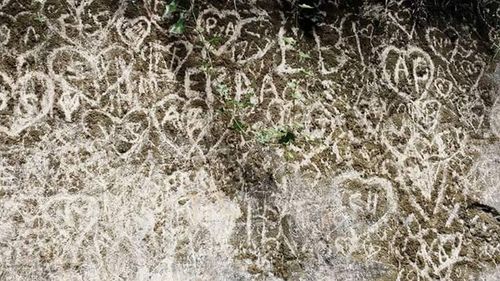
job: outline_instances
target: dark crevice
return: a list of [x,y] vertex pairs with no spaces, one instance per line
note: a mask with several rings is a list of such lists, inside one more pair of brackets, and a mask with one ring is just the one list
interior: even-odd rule
[[469,203],[468,209],[475,209],[489,214],[499,222],[500,222],[500,215],[499,211],[495,209],[495,208],[488,205],[483,204],[478,202],[474,202],[470,204]]

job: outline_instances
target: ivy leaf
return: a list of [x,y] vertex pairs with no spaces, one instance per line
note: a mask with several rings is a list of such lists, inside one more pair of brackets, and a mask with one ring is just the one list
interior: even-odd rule
[[177,11],[177,3],[174,1],[173,1],[168,5],[166,6],[165,11],[163,15],[163,18],[167,18],[171,17],[173,13]]
[[179,34],[183,34],[185,30],[185,20],[182,16],[170,29],[170,31],[171,33],[179,35]]

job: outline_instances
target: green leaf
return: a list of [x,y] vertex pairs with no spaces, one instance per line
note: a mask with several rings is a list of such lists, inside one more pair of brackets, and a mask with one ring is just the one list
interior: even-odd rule
[[222,41],[222,38],[218,36],[215,36],[211,38],[208,41],[208,42],[210,45],[219,46]]
[[163,18],[167,18],[171,16],[173,13],[177,11],[177,3],[174,1],[173,1],[168,5],[166,6],[165,11],[163,15]]
[[256,138],[259,143],[264,144],[270,141],[270,139],[266,134],[260,133],[256,135]]
[[185,30],[185,20],[182,16],[170,29],[170,32],[174,34],[183,34]]
[[243,133],[245,131],[246,125],[247,124],[245,124],[239,120],[237,119],[236,118],[233,122],[232,129],[238,132]]
[[218,84],[217,84],[215,89],[217,93],[225,99],[228,99],[229,97],[230,92],[230,88],[226,85],[222,83]]
[[296,80],[294,80],[296,79],[292,80],[288,82],[287,81],[287,86],[291,89],[295,90],[298,86],[298,84]]
[[258,142],[264,144],[270,142],[273,138],[275,134],[274,130],[270,129],[266,130],[264,130],[260,132],[256,135],[256,138]]
[[36,14],[36,18],[35,16],[34,20],[41,23],[44,23],[46,18],[45,17],[45,16],[41,14],[38,11]]
[[299,51],[299,61],[303,61],[307,59],[310,59],[311,57],[310,55],[301,51]]
[[283,37],[283,39],[284,43],[292,46],[296,44],[296,40],[294,38],[290,37]]
[[305,75],[308,76],[312,76],[313,74],[313,72],[309,70],[305,69],[301,68],[303,69],[300,69],[300,72]]

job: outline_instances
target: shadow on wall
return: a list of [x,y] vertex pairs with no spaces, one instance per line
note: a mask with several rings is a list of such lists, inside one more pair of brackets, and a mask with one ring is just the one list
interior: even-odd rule
[[[402,5],[409,7],[412,12],[412,18],[419,23],[420,28],[433,23],[434,19],[441,21],[460,24],[467,24],[474,27],[481,39],[490,43],[489,31],[491,27],[495,27],[500,25],[500,18],[496,12],[500,9],[500,1],[476,0],[465,1],[461,0],[405,0]],[[329,17],[334,13],[339,13],[339,11],[356,15],[360,14],[364,5],[369,5],[378,4],[386,7],[391,6],[391,1],[383,0],[280,0],[282,8],[285,13],[293,12],[298,25],[308,37],[312,37],[312,29]]]

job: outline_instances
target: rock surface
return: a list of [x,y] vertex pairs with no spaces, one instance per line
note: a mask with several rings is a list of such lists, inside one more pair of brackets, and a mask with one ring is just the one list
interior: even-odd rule
[[[449,13],[426,8],[426,1],[314,1],[310,13],[307,1],[236,0],[232,1],[180,1],[176,11],[166,14],[166,0],[0,0],[0,280],[497,280],[500,257],[500,68],[498,64],[500,38],[498,1],[472,1],[470,5],[451,1]],[[181,34],[171,34],[183,11],[185,20]]]

